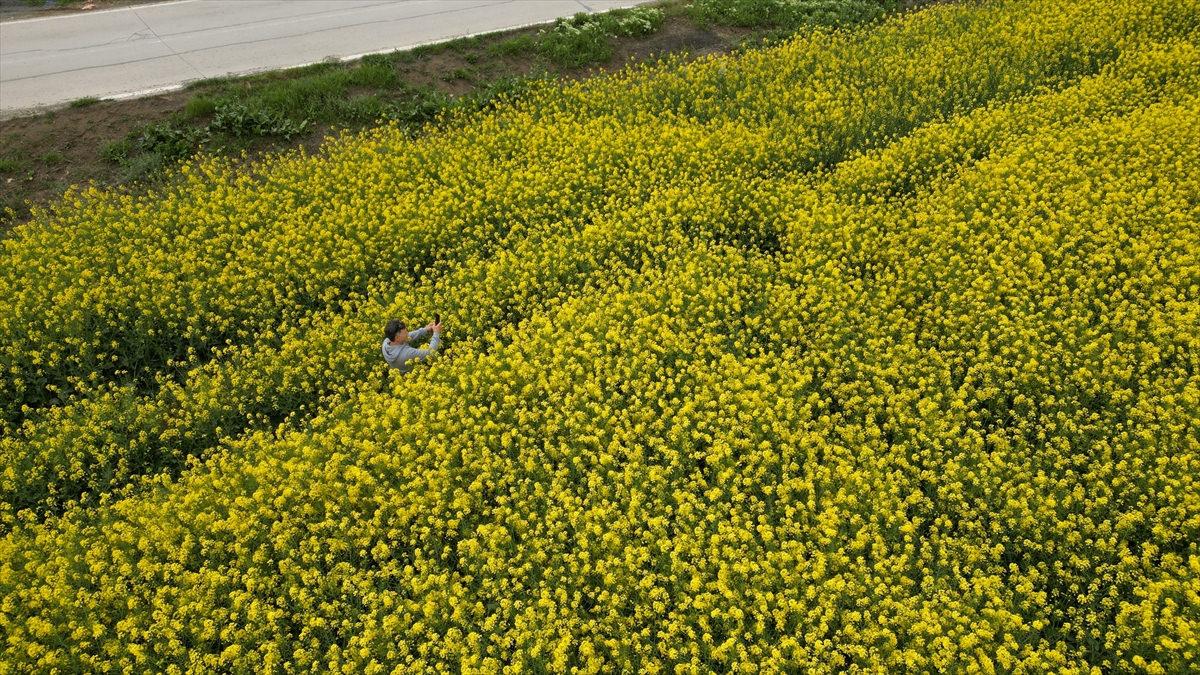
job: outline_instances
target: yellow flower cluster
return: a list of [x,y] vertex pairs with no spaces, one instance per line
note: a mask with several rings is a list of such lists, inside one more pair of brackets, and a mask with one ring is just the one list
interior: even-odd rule
[[[89,191],[69,196],[4,242],[0,295],[5,433],[0,439],[0,671],[671,671],[1187,671],[1200,665],[1200,6],[1192,0],[1011,0],[934,7],[862,32],[821,32],[743,56],[634,68],[616,76],[550,89],[411,140],[391,127],[341,139],[318,157],[286,156],[242,174],[209,161],[188,167],[175,187],[140,198]],[[379,327],[393,313],[417,323],[439,310],[450,328],[445,355],[380,393]]]
[[[24,509],[28,518],[119,487],[142,474],[185,467],[188,458],[207,456],[221,438],[307,416],[344,385],[370,378],[374,349],[345,350],[371,331],[398,290],[441,278],[445,290],[427,304],[402,295],[402,314],[420,316],[446,309],[471,336],[493,323],[516,322],[541,304],[586,282],[588,268],[558,263],[556,276],[536,282],[506,264],[539,265],[515,249],[534,245],[545,261],[579,245],[545,238],[588,227],[592,237],[634,217],[654,217],[642,205],[651,198],[665,204],[653,226],[711,229],[732,241],[769,245],[791,175],[880,144],[950,110],[1062,85],[1099,67],[1124,40],[1187,34],[1174,5],[1156,9],[1087,6],[1020,24],[999,43],[979,26],[1014,15],[1010,7],[908,19],[859,37],[821,33],[778,50],[597,80],[562,92],[550,89],[521,106],[412,143],[393,129],[341,142],[319,158],[288,157],[256,168],[260,181],[209,162],[186,170],[180,186],[138,198],[94,192],[67,200],[4,243],[12,264],[0,268],[0,337],[0,424],[19,429],[0,440],[0,530]],[[642,253],[611,248],[586,258],[592,269]],[[762,180],[762,200],[745,190],[745,183]],[[1100,19],[1098,30],[1080,22],[1088,15]],[[178,213],[200,213],[203,218],[179,219]],[[728,194],[715,201],[706,188]],[[485,290],[466,294],[468,282]]]

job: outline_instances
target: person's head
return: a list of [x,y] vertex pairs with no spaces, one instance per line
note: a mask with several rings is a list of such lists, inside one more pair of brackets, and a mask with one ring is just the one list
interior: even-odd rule
[[386,324],[385,332],[385,336],[391,343],[403,343],[408,341],[408,332],[404,323],[397,319],[393,319]]

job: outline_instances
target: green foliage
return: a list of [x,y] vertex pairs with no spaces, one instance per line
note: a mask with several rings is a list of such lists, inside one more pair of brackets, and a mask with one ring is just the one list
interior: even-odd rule
[[489,46],[488,50],[495,54],[505,56],[515,56],[532,52],[537,48],[537,44],[532,35],[522,35],[517,37],[502,41]]
[[77,99],[70,102],[69,107],[74,108],[80,108],[92,105],[100,101],[100,98],[90,96]]
[[650,7],[641,7],[627,10],[616,10],[601,14],[578,13],[571,17],[557,19],[551,28],[539,30],[536,48],[539,54],[559,66],[572,68],[605,61],[613,55],[612,38],[618,36],[630,37],[650,34],[661,28],[664,18],[662,10]]
[[122,164],[127,160],[133,148],[133,142],[128,138],[110,142],[103,146],[100,152],[101,157],[115,164]]
[[661,29],[665,16],[661,9],[650,7],[639,7],[630,9],[619,9],[601,14],[595,15],[608,32],[616,36],[634,37],[652,34]]
[[577,67],[606,60],[613,54],[609,36],[602,24],[592,19],[591,15],[580,12],[570,19],[559,19],[550,30],[539,30],[538,52],[550,61],[562,67]]
[[429,43],[414,47],[406,52],[414,57],[419,57],[445,50],[445,43]]
[[192,90],[204,89],[209,90],[232,84],[232,83],[241,79],[233,76],[217,76],[219,77],[204,78],[193,80],[189,82],[185,85],[185,89]]
[[363,95],[345,98],[335,104],[331,113],[330,122],[337,123],[370,124],[378,121],[385,116],[389,108],[391,98],[378,94],[367,94]]
[[[282,73],[273,73],[235,82],[218,83],[212,90],[194,99],[185,113],[191,118],[215,115],[209,130],[242,139],[265,136],[288,139],[305,132],[315,122],[340,123],[364,123],[376,120],[385,112],[386,102],[379,93],[403,88],[394,67],[395,59],[391,54],[366,55],[358,64],[348,67],[338,63],[324,62]],[[370,90],[370,94],[354,95],[355,90]]]
[[117,182],[122,184],[127,183],[143,183],[156,184],[161,182],[162,177],[161,172],[172,163],[159,154],[151,152],[135,153],[119,163],[120,167]]
[[450,40],[444,43],[444,47],[460,54],[469,49],[476,48],[482,43],[483,37],[479,34]]
[[418,127],[435,120],[438,114],[449,107],[454,102],[451,97],[435,89],[422,89],[410,96],[403,98],[390,104],[383,114],[384,119],[392,120],[408,126]]
[[697,22],[746,27],[781,28],[787,30],[794,30],[806,25],[841,26],[855,25],[876,19],[897,4],[889,0],[696,0],[691,7],[692,16]]
[[235,137],[268,136],[276,136],[287,139],[304,132],[309,124],[308,120],[294,121],[277,112],[270,111],[261,107],[251,107],[242,103],[227,102],[217,105],[213,120],[209,126],[210,130],[223,132]]
[[168,162],[180,161],[191,156],[209,136],[207,129],[179,125],[169,122],[164,122],[144,127],[133,141],[140,151],[159,155]]
[[475,109],[489,109],[497,107],[504,101],[511,101],[527,92],[534,82],[548,79],[546,75],[538,75],[505,77],[488,82],[475,90],[470,94],[459,99],[458,104],[464,108]]
[[194,119],[211,115],[215,112],[217,103],[211,97],[204,95],[201,95],[191,98],[185,105],[184,112],[185,118]]
[[207,128],[188,126],[168,121],[145,126],[129,134],[126,138],[108,143],[100,149],[100,157],[120,167],[119,182],[127,182],[146,178],[151,174],[166,166],[190,158],[211,137]]
[[367,87],[385,89],[395,87],[400,83],[393,64],[388,56],[381,54],[365,56],[358,65],[341,72],[341,76],[333,76],[329,78],[335,81],[342,80],[345,87]]

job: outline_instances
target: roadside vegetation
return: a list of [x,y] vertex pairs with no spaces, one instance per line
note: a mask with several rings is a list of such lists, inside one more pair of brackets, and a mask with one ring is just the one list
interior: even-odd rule
[[92,97],[78,99],[63,109],[28,118],[0,121],[0,234],[29,217],[31,207],[57,199],[70,185],[92,181],[101,186],[157,184],[167,175],[163,170],[201,152],[227,157],[255,156],[300,145],[313,151],[328,135],[394,121],[414,133],[445,115],[487,108],[502,96],[517,97],[538,80],[583,78],[636,61],[651,61],[676,51],[692,57],[713,52],[732,52],[772,45],[809,26],[855,26],[918,3],[891,0],[665,0],[655,3],[597,14],[580,13],[547,25],[500,32],[370,56],[351,63],[333,62],[249,76],[196,81],[182,91],[136,101],[102,101]]

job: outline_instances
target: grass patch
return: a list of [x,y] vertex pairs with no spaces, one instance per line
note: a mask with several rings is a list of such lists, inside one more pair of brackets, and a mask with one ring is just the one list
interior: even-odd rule
[[156,183],[155,177],[160,176],[162,171],[170,165],[169,161],[160,154],[149,152],[135,155],[122,164],[118,173],[118,183]]
[[11,174],[19,172],[24,167],[24,161],[9,157],[5,157],[0,159],[0,174]]
[[478,49],[483,41],[483,36],[475,35],[455,39],[445,43],[445,47],[460,54],[472,49]]
[[127,138],[107,143],[101,150],[100,153],[105,160],[118,165],[128,160],[133,147],[132,141]]
[[217,76],[219,77],[204,78],[191,81],[186,84],[185,89],[189,90],[208,89],[221,86],[232,83],[240,79],[235,76]]
[[184,116],[189,119],[195,119],[209,116],[215,113],[217,105],[213,99],[205,95],[199,95],[191,99],[185,104],[184,111]]
[[494,55],[505,56],[518,56],[533,53],[536,49],[537,43],[532,35],[523,35],[503,41],[494,44],[488,47],[488,51]]
[[366,121],[382,112],[382,106],[351,96],[352,91],[361,89],[391,91],[402,87],[393,62],[384,55],[369,56],[350,68],[334,64],[318,64],[305,68],[299,76],[272,81],[265,80],[252,87],[229,84],[208,95],[212,102],[212,112],[220,118],[224,110],[241,119],[233,119],[231,128],[239,130],[255,129],[262,135],[287,135],[313,122],[337,122],[349,118],[353,123]]
[[433,44],[418,45],[407,52],[412,56],[417,58],[428,55],[437,53],[443,51],[447,48],[445,43],[431,43]]
[[69,108],[81,108],[89,106],[99,102],[101,99],[90,96],[76,99],[69,103]]

